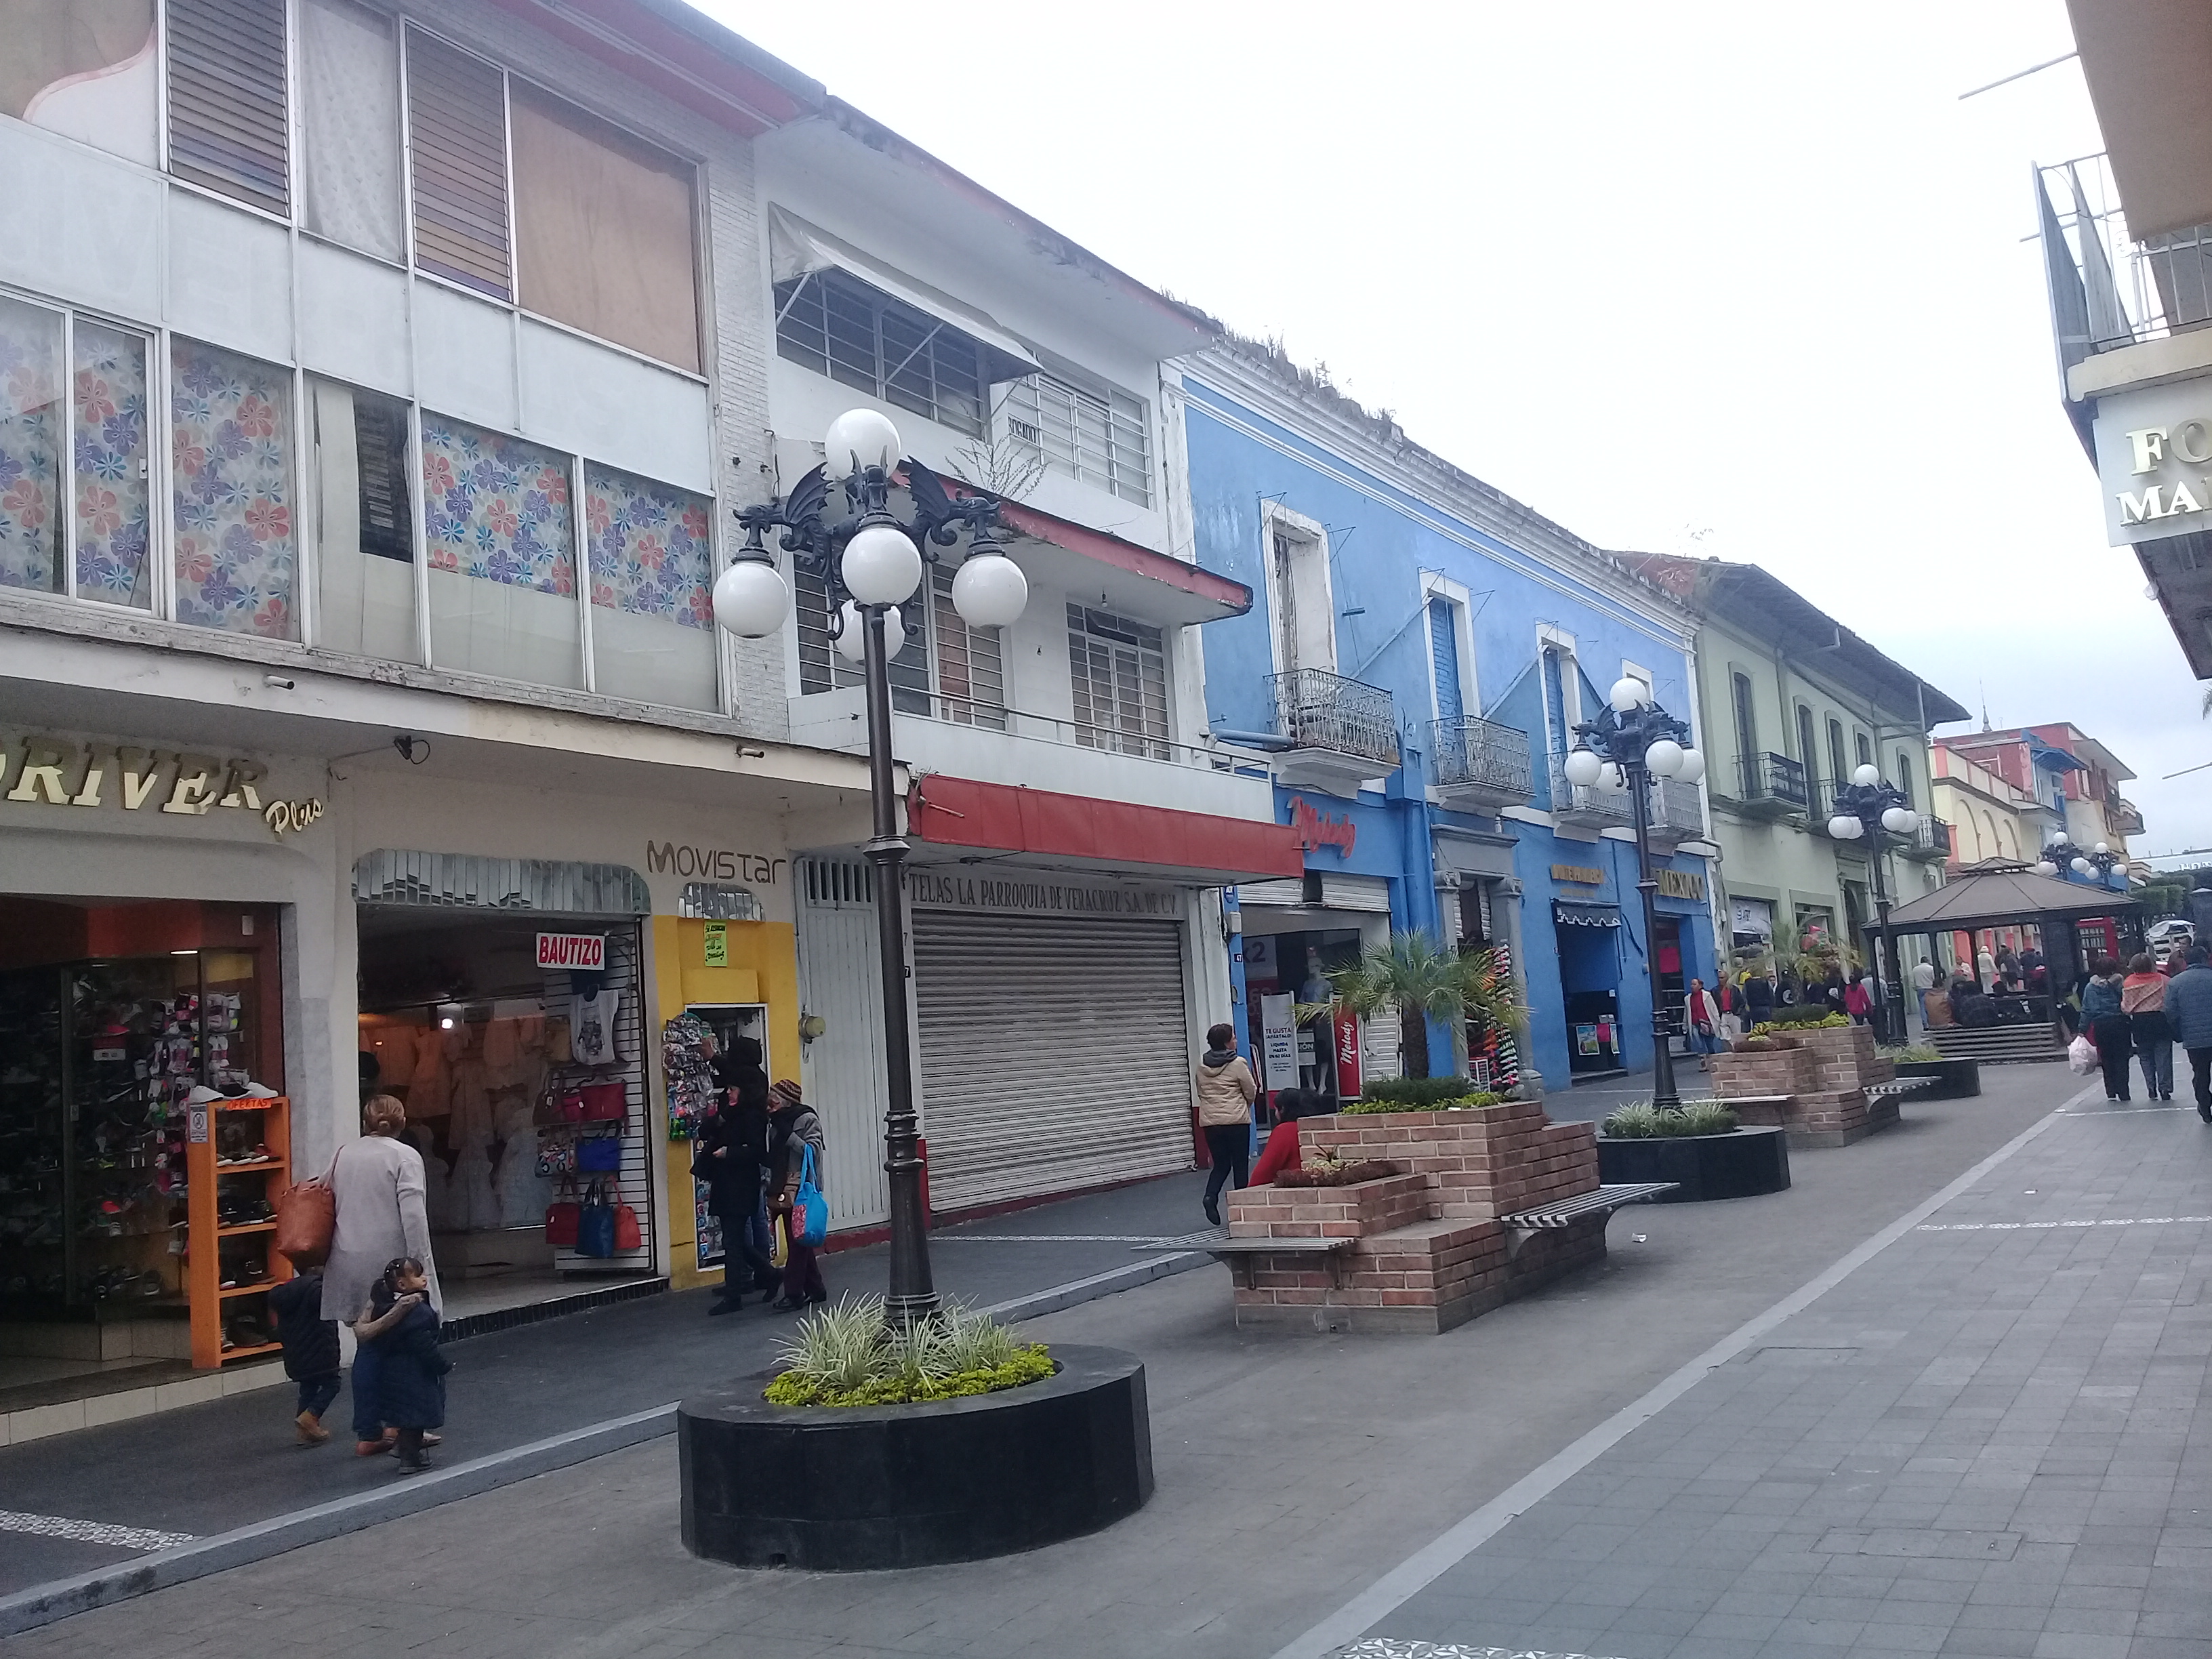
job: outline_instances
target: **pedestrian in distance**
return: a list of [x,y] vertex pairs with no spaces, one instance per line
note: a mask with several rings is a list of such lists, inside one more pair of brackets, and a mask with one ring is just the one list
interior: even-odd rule
[[1769,971],[1757,971],[1744,984],[1744,1016],[1748,1029],[1771,1020],[1776,1000],[1775,983]]
[[812,1150],[813,1179],[817,1188],[823,1187],[827,1142],[819,1115],[804,1103],[799,1083],[781,1079],[771,1085],[769,1095],[769,1169],[773,1188],[771,1208],[784,1218],[787,1238],[781,1297],[771,1304],[776,1311],[793,1312],[827,1302],[828,1297],[814,1247],[802,1242],[793,1208],[807,1162],[806,1152]]
[[[362,1109],[365,1133],[339,1150],[329,1175],[335,1213],[331,1249],[323,1276],[322,1317],[351,1323],[358,1319],[390,1261],[403,1257],[422,1263],[426,1297],[434,1311],[442,1311],[442,1299],[431,1249],[422,1158],[417,1149],[398,1138],[406,1123],[405,1105],[393,1096],[374,1096]],[[353,1415],[357,1453],[380,1454],[394,1439],[387,1421],[378,1415],[377,1356],[356,1352],[352,1377]]]
[[2081,990],[2081,1020],[2098,1051],[2108,1100],[2125,1101],[2130,1099],[2130,1069],[2133,1055],[2132,1024],[2124,1009],[2123,976],[2118,963],[2102,957],[2091,964],[2091,976]]
[[1198,1121],[1209,1152],[1211,1168],[1201,1205],[1211,1225],[1223,1224],[1218,1200],[1224,1185],[1232,1178],[1237,1189],[1247,1186],[1254,1104],[1260,1087],[1248,1063],[1235,1050],[1234,1026],[1223,1022],[1212,1026],[1206,1033],[1207,1049],[1196,1069],[1194,1082]]
[[1717,1001],[1705,988],[1702,977],[1692,977],[1685,1002],[1685,1027],[1692,1051],[1698,1055],[1699,1070],[1710,1069],[1706,1057],[1717,1051],[1722,1014]]
[[1920,1022],[1923,1030],[1927,1028],[1929,1000],[1936,984],[1936,971],[1931,960],[1923,957],[1917,962],[1911,972],[1912,982],[1920,1014]]
[[388,1262],[354,1329],[364,1349],[374,1352],[379,1410],[392,1433],[392,1449],[404,1468],[416,1471],[426,1467],[425,1447],[441,1443],[434,1431],[444,1425],[447,1375],[453,1364],[439,1347],[440,1315],[430,1299],[427,1264],[412,1256],[400,1256]]
[[1279,1091],[1274,1101],[1277,1121],[1245,1185],[1253,1187],[1270,1185],[1283,1170],[1302,1167],[1299,1122],[1302,1118],[1324,1111],[1324,1102],[1318,1091],[1288,1089]]
[[1850,972],[1844,999],[1844,1009],[1855,1024],[1863,1025],[1869,1024],[1873,1003],[1863,969],[1855,968]]
[[2139,952],[2130,959],[2122,987],[2122,1009],[2130,1020],[2136,1054],[2145,1081],[2147,1098],[2170,1101],[2172,1097],[2172,1032],[2163,1007],[2168,981],[2156,968],[2148,952]]
[[2191,944],[2185,952],[2184,969],[2167,985],[2162,1006],[2175,1040],[2186,1050],[2191,1067],[2194,1095],[2200,1118],[2212,1124],[2212,954],[2203,944]]
[[1976,976],[1978,986],[1985,988],[1994,983],[1996,975],[1996,961],[1985,943],[1978,950],[1975,958]]
[[762,1186],[768,1153],[769,1082],[760,1065],[759,1043],[741,1036],[712,1060],[719,1090],[719,1103],[701,1126],[692,1160],[692,1176],[707,1186],[708,1209],[720,1223],[724,1249],[724,1276],[720,1293],[708,1311],[717,1316],[740,1309],[748,1285],[769,1301],[781,1290],[781,1277],[754,1230],[762,1209]]
[[271,1288],[267,1299],[276,1323],[286,1376],[297,1384],[295,1427],[301,1445],[326,1443],[331,1435],[320,1420],[337,1395],[343,1381],[337,1322],[322,1317],[322,1268],[314,1265]]
[[1827,969],[1825,977],[1816,993],[1817,1001],[1832,1014],[1840,1015],[1847,1013],[1848,988],[1841,968],[1832,964]]

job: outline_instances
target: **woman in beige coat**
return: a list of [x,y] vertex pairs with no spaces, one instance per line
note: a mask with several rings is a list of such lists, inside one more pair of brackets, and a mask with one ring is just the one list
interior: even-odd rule
[[1210,1224],[1220,1226],[1219,1193],[1233,1174],[1237,1188],[1247,1186],[1251,1143],[1252,1105],[1260,1088],[1247,1062],[1234,1051],[1234,1027],[1225,1023],[1212,1026],[1207,1032],[1208,1050],[1197,1068],[1194,1082],[1198,1121],[1208,1148],[1212,1167],[1202,1204]]
[[432,1253],[425,1199],[425,1172],[420,1152],[398,1137],[405,1124],[405,1105],[393,1096],[376,1096],[363,1105],[364,1136],[342,1147],[329,1174],[336,1212],[331,1251],[325,1270],[321,1316],[350,1324],[361,1317],[373,1286],[393,1259],[410,1255],[424,1263],[431,1305],[442,1310],[442,1298]]

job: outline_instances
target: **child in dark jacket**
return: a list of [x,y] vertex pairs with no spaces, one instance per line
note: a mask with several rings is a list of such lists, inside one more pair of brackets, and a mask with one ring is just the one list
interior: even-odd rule
[[267,1300],[276,1320],[286,1375],[298,1384],[295,1424],[301,1445],[326,1443],[331,1436],[319,1421],[337,1395],[342,1379],[337,1322],[320,1318],[323,1283],[320,1267],[308,1268],[271,1289]]
[[370,1316],[356,1326],[356,1334],[374,1350],[380,1418],[397,1435],[396,1454],[404,1468],[417,1469],[427,1467],[424,1445],[438,1443],[438,1437],[427,1432],[443,1425],[447,1374],[453,1364],[439,1349],[440,1319],[428,1296],[427,1273],[422,1262],[410,1256],[392,1261],[372,1294]]

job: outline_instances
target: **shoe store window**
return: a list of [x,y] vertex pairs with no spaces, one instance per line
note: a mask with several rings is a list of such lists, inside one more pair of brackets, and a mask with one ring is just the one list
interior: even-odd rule
[[[260,1146],[270,1101],[282,1101],[285,1083],[276,909],[266,907],[0,896],[0,1389],[66,1381],[77,1372],[191,1357],[196,1314],[210,1354],[237,1325],[257,1349],[269,1325],[254,1286],[283,1272],[265,1249],[266,1177],[216,1172],[204,1206],[209,1225],[197,1228],[189,1153],[196,1105],[210,1134],[246,1135],[266,1164],[282,1164],[291,1148]],[[204,1309],[195,1306],[194,1280],[232,1286]]]

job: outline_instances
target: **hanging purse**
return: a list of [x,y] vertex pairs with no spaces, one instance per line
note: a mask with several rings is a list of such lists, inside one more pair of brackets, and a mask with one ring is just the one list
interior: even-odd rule
[[574,1173],[579,1166],[575,1143],[565,1138],[541,1143],[536,1161],[536,1172],[541,1177],[564,1176]]
[[626,1085],[617,1081],[594,1083],[583,1085],[577,1092],[580,1102],[580,1121],[588,1122],[623,1122],[626,1117]]
[[814,1148],[806,1144],[799,1182],[792,1208],[793,1229],[797,1243],[811,1248],[821,1245],[826,1238],[828,1215],[826,1201],[814,1182]]
[[606,1201],[604,1189],[596,1184],[588,1190],[580,1212],[574,1249],[580,1255],[603,1260],[614,1253],[616,1217],[614,1209]]
[[572,1154],[575,1168],[581,1171],[597,1174],[617,1173],[622,1165],[622,1143],[617,1136],[600,1136],[583,1139],[574,1143]]
[[786,1218],[781,1212],[774,1216],[771,1230],[772,1241],[769,1259],[772,1266],[779,1269],[786,1267],[788,1257],[788,1237]]
[[572,1182],[564,1181],[561,1191],[546,1212],[545,1228],[547,1243],[556,1249],[574,1249],[577,1245],[582,1207]]
[[617,1206],[614,1212],[613,1235],[613,1249],[618,1252],[635,1251],[643,1249],[641,1229],[635,1209],[625,1202]]

